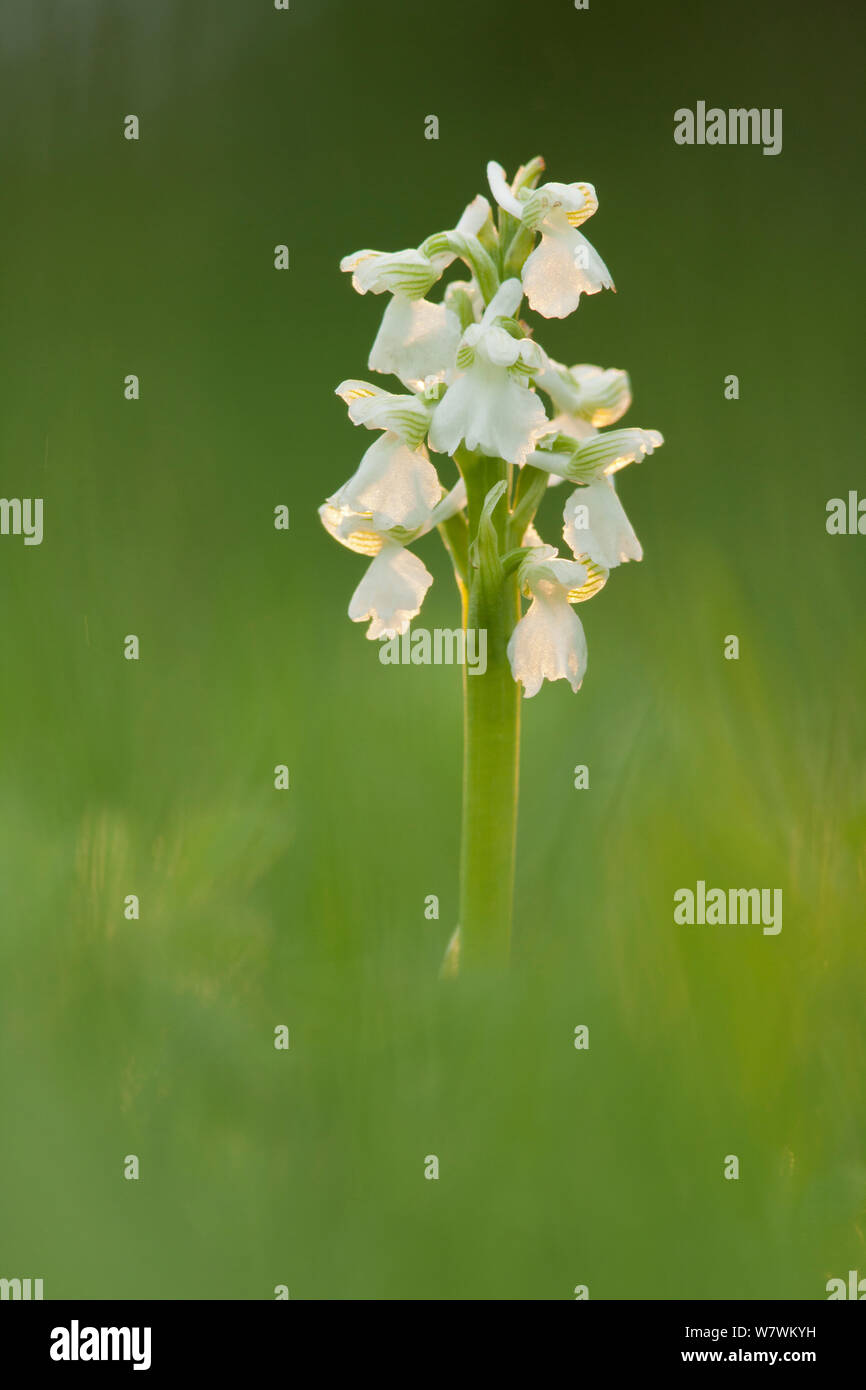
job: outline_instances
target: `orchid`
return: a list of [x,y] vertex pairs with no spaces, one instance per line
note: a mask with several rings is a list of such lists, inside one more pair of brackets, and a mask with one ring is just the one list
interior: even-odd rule
[[519,280],[511,279],[501,286],[483,314],[480,324],[471,324],[464,333],[456,356],[457,376],[436,410],[430,433],[430,444],[435,450],[453,455],[462,442],[467,448],[517,464],[524,462],[534,443],[549,426],[542,402],[526,382],[544,363],[543,353],[529,337],[511,335],[502,324],[515,313],[523,296]]
[[348,609],[349,617],[356,622],[371,620],[367,635],[371,640],[402,635],[419,612],[425,595],[433,580],[422,561],[407,548],[410,544],[459,513],[466,504],[465,486],[461,479],[448,494],[442,495],[438,483],[435,504],[419,509],[414,525],[389,524],[378,519],[373,508],[358,510],[346,499],[346,486],[319,509],[320,518],[331,536],[352,551],[372,558],[372,562],[353,595]]
[[574,417],[575,423],[585,422],[594,429],[613,424],[625,414],[632,402],[630,379],[626,371],[615,369],[602,369],[594,365],[582,364],[567,368],[549,358],[543,371],[538,378],[538,383],[550,396],[557,409],[567,418]]
[[[370,562],[349,602],[349,618],[368,624],[367,638],[381,641],[406,634],[434,579],[413,547],[436,529],[445,544],[462,600],[464,629],[486,632],[486,670],[465,684],[464,763],[459,925],[446,954],[446,974],[458,965],[501,964],[507,956],[511,922],[517,801],[520,691],[533,698],[546,682],[565,681],[578,692],[587,671],[587,636],[574,608],[599,593],[616,567],[644,554],[615,488],[614,473],[655,451],[663,441],[657,430],[618,425],[632,401],[627,372],[585,364],[567,367],[546,354],[521,314],[524,302],[545,317],[564,317],[577,307],[582,295],[613,287],[610,273],[578,228],[599,209],[595,188],[586,182],[540,183],[544,162],[538,158],[521,167],[510,182],[497,162],[487,167],[497,217],[484,196],[473,198],[452,230],[433,233],[417,246],[392,253],[362,250],[340,262],[359,294],[390,295],[368,361],[368,370],[398,378],[397,390],[350,378],[336,387],[353,424],[378,435],[363,452],[355,470],[319,509],[322,523],[333,538]],[[562,512],[562,537],[572,555],[562,555],[538,533],[538,511],[552,486],[572,484]],[[469,278],[442,280],[459,259]]]
[[541,241],[524,262],[523,286],[532,308],[546,317],[565,318],[577,308],[581,294],[594,294],[605,288],[614,288],[610,272],[590,242],[576,229],[597,211],[598,202],[594,187],[586,183],[548,183],[533,189],[521,189],[518,195],[508,186],[503,168],[493,160],[488,165],[488,178],[493,195],[500,207],[514,217],[530,232],[540,231]]
[[586,672],[587,646],[584,630],[571,605],[593,596],[606,581],[608,573],[589,561],[561,559],[553,547],[542,545],[531,549],[520,566],[519,577],[522,585],[531,598],[530,608],[516,625],[508,644],[507,653],[515,681],[523,683],[527,697],[536,694],[545,680],[567,679],[575,693],[579,690]]
[[382,435],[364,454],[357,472],[327,502],[336,510],[367,515],[375,529],[384,532],[396,527],[416,529],[439,500],[441,490],[435,468],[430,462],[423,439],[429,425],[430,411],[418,397],[392,395],[365,382],[347,381],[336,390],[346,402],[353,422],[382,430]]
[[628,409],[632,397],[626,372],[583,365],[566,369],[553,362],[543,375],[543,384],[554,403],[568,408],[554,417],[550,434],[542,440],[529,461],[550,471],[552,484],[568,479],[580,484],[566,501],[563,513],[563,536],[577,559],[586,556],[609,570],[628,560],[641,560],[643,550],[617,495],[612,475],[628,464],[650,454],[664,442],[659,431],[634,428],[599,430],[593,424],[615,422]]
[[368,361],[369,370],[395,375],[407,386],[420,388],[427,383],[444,379],[461,337],[460,319],[444,304],[432,304],[425,297],[453,262],[457,254],[450,245],[472,242],[490,216],[488,200],[480,195],[468,205],[452,233],[445,232],[432,239],[433,246],[441,243],[443,249],[426,254],[423,248],[406,250],[392,254],[365,249],[343,258],[340,269],[351,274],[353,287],[361,294],[390,292],[392,297],[384,315]]

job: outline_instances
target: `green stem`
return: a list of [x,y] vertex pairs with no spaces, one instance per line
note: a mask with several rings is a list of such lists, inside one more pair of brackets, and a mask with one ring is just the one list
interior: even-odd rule
[[509,541],[514,546],[520,546],[527,528],[533,519],[548,487],[549,473],[526,463],[521,470],[517,485],[511,511],[510,532]]
[[465,517],[461,511],[439,525],[438,530],[455,569],[455,576],[462,591],[468,583],[469,572],[468,551],[468,525]]
[[[471,566],[466,621],[468,628],[486,632],[487,665],[483,674],[474,674],[464,665],[464,756],[460,891],[460,970],[504,966],[509,956],[512,917],[518,793],[520,691],[511,674],[506,647],[519,615],[519,594],[516,574],[503,576],[500,565],[494,576],[483,564]],[[483,502],[490,488],[508,475],[505,462],[464,454],[459,461],[467,484],[469,537],[476,539]],[[504,499],[493,512],[501,554],[506,547],[507,508]]]

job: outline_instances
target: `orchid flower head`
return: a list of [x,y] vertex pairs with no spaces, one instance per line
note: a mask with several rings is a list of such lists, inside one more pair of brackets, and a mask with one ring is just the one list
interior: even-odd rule
[[[620,501],[612,475],[655,451],[664,442],[659,431],[619,425],[633,398],[627,371],[584,363],[568,366],[548,356],[520,317],[523,300],[545,317],[563,318],[578,306],[581,296],[614,287],[610,273],[580,230],[599,208],[595,187],[583,181],[539,183],[545,164],[540,156],[521,166],[511,183],[493,160],[487,170],[496,218],[486,197],[476,196],[450,230],[431,234],[417,247],[395,252],[357,251],[340,262],[358,292],[389,297],[368,360],[369,371],[391,375],[403,385],[392,390],[361,379],[346,379],[337,389],[353,423],[377,433],[352,474],[319,508],[324,527],[337,542],[371,561],[349,604],[350,618],[368,624],[368,638],[402,635],[419,611],[433,578],[411,548],[438,526],[467,594],[475,580],[493,589],[517,570],[520,591],[530,602],[513,629],[506,649],[514,678],[531,697],[545,680],[565,679],[577,691],[586,671],[586,640],[574,606],[595,595],[619,565],[643,557],[642,547]],[[562,537],[571,558],[545,543],[533,520],[548,485],[571,483],[562,514]],[[492,482],[481,505],[468,506],[465,481],[481,465]],[[450,455],[460,477],[450,491],[442,486],[435,456]],[[446,275],[457,258],[468,268],[469,278],[454,279]],[[429,297],[446,276],[436,303]]]

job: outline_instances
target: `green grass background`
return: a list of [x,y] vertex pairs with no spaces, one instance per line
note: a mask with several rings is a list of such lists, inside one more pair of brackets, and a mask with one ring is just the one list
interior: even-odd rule
[[[276,1284],[313,1299],[568,1299],[579,1282],[596,1298],[823,1298],[827,1278],[866,1267],[864,1244],[864,539],[825,535],[825,502],[864,483],[860,423],[863,184],[856,178],[862,17],[845,4],[594,1],[581,13],[568,0],[404,6],[393,0],[294,0],[287,14],[260,0],[132,4],[82,0],[16,8],[2,17],[2,495],[45,497],[43,546],[0,537],[0,881],[3,885],[0,948],[0,1276],[44,1277],[46,1297],[271,1298]],[[561,682],[525,705],[514,971],[507,986],[443,988],[435,976],[456,916],[461,688],[456,670],[386,668],[344,612],[364,565],[321,531],[315,508],[355,467],[365,444],[331,391],[342,377],[361,375],[384,301],[353,296],[338,257],[363,245],[397,250],[453,223],[494,157],[511,167],[541,151],[553,178],[593,180],[602,204],[588,231],[618,281],[563,324],[538,322],[539,338],[557,358],[629,368],[636,401],[625,422],[663,430],[665,449],[622,477],[621,492],[647,553],[583,610],[590,672],[577,698]],[[783,932],[674,926],[672,893],[696,882],[784,889]],[[676,147],[673,110],[696,103],[784,108],[784,150]],[[421,619],[428,628],[457,623],[457,597],[436,536],[419,547],[436,578]],[[126,373],[140,374],[141,401],[122,400]],[[272,530],[276,504],[291,506],[291,532]],[[290,245],[292,270],[273,270],[273,246]],[[273,790],[273,766],[290,765],[291,791]],[[123,920],[125,894],[140,894],[141,921]],[[125,634],[140,636],[141,661],[122,660]],[[590,791],[572,789],[574,764],[590,765]],[[128,112],[142,121],[137,145],[121,138]],[[740,662],[722,660],[727,633],[740,636]],[[278,1023],[292,1029],[289,1054],[271,1044]],[[740,1182],[721,1177],[728,1153],[740,1156]],[[571,1046],[578,1023],[590,1025],[590,1051]],[[722,398],[729,372],[740,375],[740,401]],[[138,1183],[122,1179],[127,1153],[141,1161]],[[442,122],[439,142],[422,138],[429,113]],[[423,917],[428,893],[440,895],[440,921]],[[429,1153],[440,1157],[440,1181],[422,1178]],[[556,540],[554,499],[541,525]]]

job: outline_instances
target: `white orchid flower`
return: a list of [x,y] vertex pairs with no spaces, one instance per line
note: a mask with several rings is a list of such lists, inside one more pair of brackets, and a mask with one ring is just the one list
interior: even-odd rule
[[509,186],[502,166],[491,160],[487,169],[491,192],[499,205],[522,223],[528,230],[541,232],[540,244],[528,257],[523,268],[523,286],[531,307],[546,317],[563,318],[577,308],[581,294],[594,294],[605,288],[615,288],[610,272],[596,251],[577,228],[597,211],[598,202],[594,186],[580,182],[568,184],[550,182],[533,189],[522,189],[518,198]]
[[371,640],[402,635],[418,613],[433,579],[423,562],[406,547],[466,506],[465,484],[461,480],[453,489],[429,508],[423,520],[413,528],[400,526],[386,527],[379,525],[374,512],[353,510],[348,504],[337,505],[334,498],[319,508],[320,518],[331,536],[352,551],[371,557],[372,561],[352,597],[347,613],[354,622],[371,621],[366,635]]
[[385,253],[369,249],[364,249],[342,258],[339,269],[352,275],[352,287],[362,295],[368,293],[378,294],[388,292],[412,299],[421,298],[428,293],[439,277],[437,270],[430,259],[419,250],[409,249],[394,253]]
[[347,405],[350,418],[354,424],[364,425],[367,429],[380,429],[398,436],[411,448],[416,448],[422,443],[429,429],[432,414],[430,405],[418,395],[394,394],[363,380],[346,379],[334,391]]
[[609,475],[653,452],[665,442],[659,431],[634,427],[598,432],[584,422],[569,416],[555,416],[550,423],[550,432],[527,458],[528,463],[568,480],[587,482],[600,475]]
[[433,450],[453,454],[462,442],[471,450],[521,465],[549,425],[541,400],[525,383],[544,363],[544,354],[537,344],[526,338],[515,338],[496,321],[513,318],[522,298],[522,288],[517,278],[506,281],[490,302],[479,324],[471,324],[463,334],[457,356],[458,376],[435,409],[428,439]]
[[[359,294],[388,292],[414,299],[423,298],[457,257],[451,250],[428,256],[421,249],[409,249],[394,253],[365,249],[343,257],[340,263],[341,270],[352,274],[352,286]],[[490,215],[490,204],[484,196],[478,195],[463,211],[454,231],[462,235],[477,235]]]
[[[446,305],[429,303],[425,297],[456,257],[449,251],[428,256],[422,250],[407,250],[391,254],[364,249],[342,259],[340,269],[352,274],[353,287],[361,294],[391,292],[392,298],[386,310],[368,360],[369,370],[395,375],[407,386],[417,390],[432,382],[444,380],[453,365],[461,334],[460,320]],[[461,235],[476,236],[490,215],[488,200],[479,195],[465,209],[454,230]]]
[[[612,473],[652,452],[664,442],[659,431],[634,428],[598,432],[580,415],[559,415],[552,420],[551,448],[542,447],[530,455],[529,462],[551,473],[551,482],[567,479],[580,484],[567,500],[563,514],[563,537],[578,559],[588,557],[608,570],[626,561],[643,559],[642,548],[616,493]],[[618,397],[615,407],[608,402],[597,408],[607,411],[622,405],[623,383],[611,382],[611,392]],[[599,397],[582,399],[585,413],[594,415]],[[573,447],[560,451],[570,440],[574,441]],[[595,384],[603,391],[601,378],[595,378]]]
[[607,427],[619,420],[629,408],[632,402],[631,387],[628,372],[618,369],[604,369],[590,364],[580,364],[569,368],[549,358],[536,379],[536,384],[550,396],[558,411],[571,415],[595,428]]
[[[551,447],[538,449],[529,456],[530,463],[551,473],[551,481],[569,479],[580,484],[566,501],[563,514],[563,537],[577,558],[587,557],[609,570],[626,561],[643,559],[642,548],[616,493],[611,474],[651,453],[664,442],[659,431],[629,428],[599,432],[578,416],[560,415],[552,420]],[[559,449],[574,440],[574,446],[563,453]]]
[[431,417],[430,407],[418,397],[395,395],[364,381],[351,380],[341,383],[336,392],[346,402],[353,423],[383,430],[382,436],[366,451],[356,472],[328,501],[327,505],[342,513],[353,513],[369,517],[376,530],[384,532],[397,528],[413,531],[424,522],[442,494],[439,479],[422,441]]
[[566,679],[576,694],[581,685],[587,668],[587,646],[583,626],[571,606],[593,596],[603,585],[607,577],[604,571],[590,562],[560,558],[553,547],[541,546],[531,551],[521,564],[519,575],[521,585],[531,596],[530,608],[517,624],[508,643],[507,652],[514,680],[523,684],[526,698],[533,697],[539,690],[544,680]]
[[593,295],[604,289],[616,289],[610,272],[589,241],[579,232],[572,228],[565,214],[552,212],[540,225],[541,243],[528,257],[523,268],[523,285],[531,307],[546,318],[565,318],[577,308],[581,294]]
[[461,326],[458,317],[443,304],[434,304],[425,299],[413,300],[395,294],[385,312],[368,360],[369,370],[396,376],[406,385],[418,390],[432,382],[445,380],[454,363],[461,335]]
[[375,528],[383,532],[399,527],[412,530],[422,524],[442,493],[437,473],[423,444],[411,450],[398,435],[387,432],[366,451],[356,472],[327,502],[336,509],[369,516]]
[[464,301],[466,316],[477,322],[484,312],[484,301],[474,281],[453,281],[446,287],[442,304],[434,304],[425,299],[414,300],[395,294],[386,310],[368,360],[369,369],[379,372],[396,375],[404,384],[418,391],[454,377],[456,370],[456,356],[463,330],[456,303],[458,297]]

